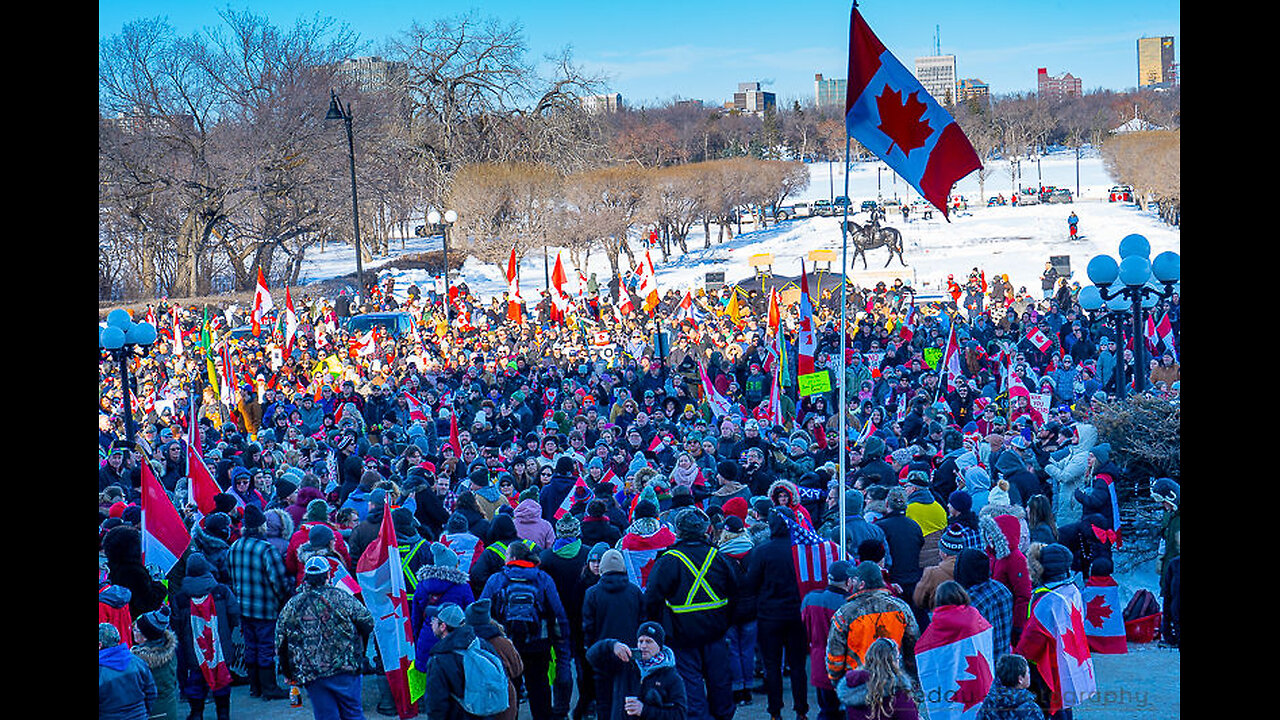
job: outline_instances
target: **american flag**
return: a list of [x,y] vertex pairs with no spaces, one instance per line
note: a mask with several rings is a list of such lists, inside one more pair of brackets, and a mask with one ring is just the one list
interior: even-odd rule
[[824,539],[807,523],[798,521],[783,514],[788,526],[793,547],[793,556],[800,596],[804,597],[808,592],[825,587],[827,583],[827,572],[830,565],[838,559],[838,548],[835,543]]

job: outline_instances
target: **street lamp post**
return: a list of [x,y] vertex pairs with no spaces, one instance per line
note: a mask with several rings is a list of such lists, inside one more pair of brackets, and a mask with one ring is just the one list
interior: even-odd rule
[[[1180,255],[1169,250],[1149,260],[1150,244],[1143,235],[1131,234],[1122,239],[1119,246],[1120,262],[1107,255],[1096,256],[1089,261],[1087,268],[1088,277],[1094,285],[1082,289],[1079,297],[1082,308],[1092,311],[1099,310],[1104,303],[1111,309],[1115,309],[1122,303],[1128,306],[1132,321],[1134,390],[1138,393],[1145,392],[1147,381],[1145,365],[1145,337],[1144,328],[1146,312],[1174,293],[1180,281]],[[1118,397],[1124,398],[1125,387],[1123,382],[1117,390]]]
[[444,299],[446,323],[452,325],[449,293],[449,273],[448,250],[449,232],[452,225],[456,222],[458,217],[456,212],[452,210],[446,210],[442,217],[438,211],[432,209],[427,216],[428,222],[432,225],[440,225],[442,218],[445,224],[442,241],[444,274]]
[[358,217],[358,205],[354,153],[354,147],[351,108],[349,102],[344,108],[335,91],[331,90],[331,102],[325,120],[330,121],[340,120],[344,122],[348,141],[352,199],[352,205],[357,281],[357,294],[359,298],[364,298],[366,291],[363,281],[363,271],[361,238]]
[[132,416],[128,362],[135,355],[146,356],[158,337],[155,327],[149,323],[134,323],[128,312],[118,308],[107,315],[106,327],[100,326],[99,339],[99,351],[107,351],[119,365],[123,408],[127,441],[132,445],[135,440],[135,428]]

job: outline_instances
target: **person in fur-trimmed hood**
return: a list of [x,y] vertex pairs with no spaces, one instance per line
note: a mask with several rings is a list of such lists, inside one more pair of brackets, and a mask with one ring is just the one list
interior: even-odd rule
[[425,668],[430,658],[431,650],[438,640],[432,630],[430,620],[443,604],[451,602],[461,607],[467,607],[475,598],[468,574],[459,568],[459,557],[453,550],[439,542],[434,542],[430,545],[432,562],[417,569],[418,583],[414,591],[411,609],[411,628],[415,639],[416,667]]
[[149,720],[178,720],[177,691],[177,637],[169,627],[170,617],[167,604],[159,609],[142,615],[134,621],[133,632],[135,643],[131,650],[133,654],[144,662],[150,670],[156,686],[157,696],[150,709]]
[[811,529],[815,527],[807,510],[801,503],[798,489],[795,483],[784,479],[779,479],[769,485],[767,495],[775,506],[790,508],[796,514],[796,519],[805,521]]
[[993,516],[987,514],[979,519],[979,531],[992,568],[989,576],[1009,589],[1014,598],[1013,629],[1015,642],[1027,620],[1033,585],[1028,560],[1021,548],[1030,548],[1029,533],[1025,529],[1025,523],[1010,514]]

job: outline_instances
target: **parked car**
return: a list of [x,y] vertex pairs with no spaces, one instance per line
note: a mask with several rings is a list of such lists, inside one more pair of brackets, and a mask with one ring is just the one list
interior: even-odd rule
[[862,202],[860,210],[862,212],[869,212],[873,210],[877,207],[877,202],[873,200],[866,200]]
[[791,206],[791,217],[807,217],[811,215],[811,208],[809,202],[798,202]]
[[1133,202],[1133,188],[1127,185],[1117,185],[1109,189],[1109,202]]
[[987,202],[987,207],[1000,206],[1004,206],[1008,204],[1007,199],[1002,195],[990,197]]
[[377,313],[368,313],[351,316],[346,323],[346,329],[353,334],[362,334],[374,327],[380,327],[385,335],[389,335],[398,339],[402,336],[411,334],[414,321],[413,317],[408,313],[402,312],[381,312]]
[[836,214],[842,214],[851,207],[851,202],[849,198],[844,196],[837,196],[833,202],[833,207]]
[[1025,188],[1018,191],[1017,198],[1018,205],[1033,205],[1041,202],[1038,190],[1031,188]]
[[833,205],[831,201],[827,200],[817,200],[811,205],[813,215],[825,217],[829,217],[833,215]]
[[1053,204],[1073,203],[1073,198],[1072,193],[1067,188],[1054,188],[1049,194],[1045,202]]

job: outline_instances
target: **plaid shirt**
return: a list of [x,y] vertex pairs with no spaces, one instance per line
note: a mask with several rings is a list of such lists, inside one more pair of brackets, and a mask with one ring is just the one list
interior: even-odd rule
[[968,588],[972,604],[993,627],[993,645],[996,661],[1002,655],[1011,652],[1011,635],[1013,608],[1013,597],[1011,591],[1002,584],[994,580],[989,580]]
[[231,577],[231,586],[241,604],[242,615],[247,618],[259,620],[275,620],[280,609],[291,595],[283,560],[278,552],[267,540],[254,536],[245,536],[235,541],[228,551],[228,561]]

